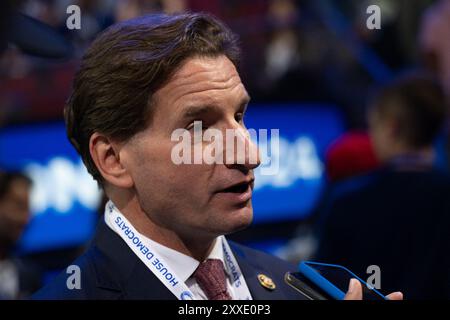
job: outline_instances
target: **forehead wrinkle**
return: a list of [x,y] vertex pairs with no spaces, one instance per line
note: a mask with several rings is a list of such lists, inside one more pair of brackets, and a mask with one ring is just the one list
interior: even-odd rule
[[[235,72],[230,76],[224,75],[221,77],[217,77],[217,72],[213,70],[205,70],[203,71],[193,72],[185,76],[180,75],[176,76],[172,79],[172,85],[175,85],[177,90],[183,90],[184,87],[194,87],[194,90],[198,90],[195,88],[199,86],[204,86],[211,87],[211,89],[225,89],[231,85],[229,84],[235,81],[237,83],[241,83],[241,80],[238,74]],[[203,75],[206,74],[213,74],[212,78],[211,76]]]
[[[176,90],[181,89],[187,86],[196,86],[206,82],[208,86],[215,86],[211,89],[219,89],[229,87],[229,83],[234,81],[241,82],[239,75],[234,65],[228,59],[224,60],[221,58],[210,59],[204,60],[200,58],[196,58],[187,62],[178,70],[174,74],[167,87],[170,91],[174,85]],[[202,61],[207,61],[209,60],[214,62],[212,63],[202,63]]]
[[[186,90],[178,95],[173,102],[175,104],[181,99],[185,98],[186,99],[194,98],[193,97],[194,95],[198,95],[197,98],[203,97],[209,100],[215,100],[215,94],[219,91],[227,90],[234,91],[237,87],[242,86],[243,88],[243,84],[241,82],[237,82],[231,86],[222,87],[224,86],[211,87],[208,83],[208,85],[204,86],[199,85],[197,88],[193,88]],[[242,91],[246,92],[244,87]]]
[[[227,79],[227,74],[238,74],[236,68],[232,62],[225,56],[221,56],[216,58],[211,58],[197,57],[187,61],[174,73],[173,78],[180,77],[184,78],[188,78],[197,75],[207,73],[212,73],[217,76],[222,75]],[[221,71],[223,72],[218,72],[218,70]]]
[[199,81],[189,80],[187,78],[183,79],[183,83],[179,85],[177,83],[175,98],[172,103],[176,104],[180,99],[187,98],[187,99],[192,98],[193,95],[198,94],[199,99],[201,94],[202,96],[208,94],[207,98],[211,98],[214,99],[213,95],[215,91],[219,91],[226,90],[234,91],[237,87],[242,86],[243,92],[246,93],[245,88],[240,79],[239,75],[235,74],[225,81],[219,80],[204,79],[203,81]]

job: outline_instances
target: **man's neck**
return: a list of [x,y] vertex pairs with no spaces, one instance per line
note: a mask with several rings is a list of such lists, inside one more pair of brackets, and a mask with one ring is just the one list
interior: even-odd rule
[[122,214],[126,217],[137,231],[143,235],[160,244],[167,247],[189,256],[201,262],[209,255],[214,245],[216,237],[200,237],[196,236],[195,238],[179,234],[181,233],[157,224],[151,220],[138,204],[137,200],[132,200],[126,203],[114,203]]

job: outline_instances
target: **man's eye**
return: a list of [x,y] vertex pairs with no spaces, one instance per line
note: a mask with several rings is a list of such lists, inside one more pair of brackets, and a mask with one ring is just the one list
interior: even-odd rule
[[242,113],[237,113],[235,116],[235,120],[238,122],[242,122],[244,118],[244,114]]

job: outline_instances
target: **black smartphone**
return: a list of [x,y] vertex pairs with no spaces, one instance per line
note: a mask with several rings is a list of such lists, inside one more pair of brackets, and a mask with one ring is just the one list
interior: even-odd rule
[[284,278],[285,282],[289,285],[294,289],[298,291],[309,300],[329,300],[333,298],[311,281],[299,272],[287,272]]
[[388,299],[375,289],[370,286],[355,274],[343,266],[309,261],[302,261],[299,266],[299,272],[287,273],[284,280],[290,285],[312,300],[323,300],[327,299],[342,300],[347,292],[350,279],[354,278],[361,282],[363,291],[363,300],[384,300]]

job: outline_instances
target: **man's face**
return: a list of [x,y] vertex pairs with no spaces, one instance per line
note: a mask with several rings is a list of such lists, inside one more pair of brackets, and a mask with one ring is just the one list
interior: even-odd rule
[[8,246],[14,244],[20,237],[25,227],[29,220],[30,215],[29,204],[29,200],[30,186],[28,182],[22,179],[16,179],[11,182],[9,189],[0,201],[0,241],[6,241]]
[[[214,58],[197,57],[188,59],[167,83],[153,95],[154,100],[152,121],[147,129],[137,134],[125,144],[121,152],[127,167],[134,181],[135,188],[141,207],[153,222],[161,227],[173,230],[178,234],[186,238],[205,238],[234,232],[244,228],[251,223],[253,212],[251,198],[254,177],[253,170],[259,163],[259,157],[256,164],[245,163],[185,164],[176,165],[171,158],[172,148],[179,142],[170,140],[174,130],[181,128],[189,130],[193,137],[193,121],[202,121],[203,127],[218,129],[225,135],[225,129],[244,130],[243,116],[249,97],[234,66],[229,59],[224,56]],[[240,136],[248,144],[247,155],[257,153],[256,147],[247,136]],[[238,187],[228,188],[242,182],[246,182]],[[210,142],[200,142],[204,148]]]

